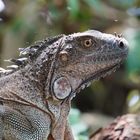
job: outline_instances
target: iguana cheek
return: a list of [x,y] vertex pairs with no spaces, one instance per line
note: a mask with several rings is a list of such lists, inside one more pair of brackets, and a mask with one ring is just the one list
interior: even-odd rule
[[72,90],[70,83],[68,79],[64,77],[60,77],[54,81],[53,86],[53,92],[56,98],[60,99],[64,99],[69,96]]

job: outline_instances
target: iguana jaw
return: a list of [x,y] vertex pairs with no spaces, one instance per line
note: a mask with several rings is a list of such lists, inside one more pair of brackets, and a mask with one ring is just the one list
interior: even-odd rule
[[113,66],[107,67],[95,73],[84,81],[83,80],[83,84],[86,83],[90,82],[94,80],[99,80],[101,78],[106,76],[107,75],[111,74],[111,72],[115,72],[115,70],[121,65],[119,64],[114,64]]
[[91,76],[90,75],[87,79],[83,80],[79,86],[75,91],[75,93],[78,93],[85,88],[89,86],[92,82],[93,81],[99,80],[101,78],[111,74],[111,73],[116,71],[116,69],[120,67],[120,64],[114,64],[113,66],[107,67],[95,73]]
[[129,52],[125,51],[127,52],[122,53],[120,58],[120,55],[118,60],[117,58],[118,57],[114,55],[114,59],[111,60],[111,59],[98,62],[94,63],[96,62],[92,61],[92,59],[88,61],[91,61],[86,63],[90,65],[90,66],[88,67],[92,69],[93,67],[93,71],[91,70],[89,71],[91,71],[89,75],[85,76],[85,79],[84,77],[81,83],[76,90],[77,91],[79,92],[80,91],[89,86],[92,82],[93,81],[99,80],[100,78],[104,78],[106,76],[111,74],[111,73],[116,71],[116,69],[120,67],[120,66],[126,58],[127,57],[127,53]]

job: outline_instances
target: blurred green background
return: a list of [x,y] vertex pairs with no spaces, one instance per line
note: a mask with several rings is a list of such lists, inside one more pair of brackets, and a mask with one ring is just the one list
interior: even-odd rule
[[[89,132],[97,129],[98,127],[103,126],[110,121],[114,117],[127,113],[140,113],[140,0],[4,0],[0,0],[0,65],[5,68],[8,64],[2,60],[18,57],[18,48],[23,47],[27,47],[35,41],[43,39],[49,36],[52,36],[63,33],[67,34],[75,32],[79,32],[90,29],[94,29],[108,33],[112,33],[117,32],[118,34],[122,33],[123,35],[128,41],[130,45],[129,54],[128,58],[125,63],[121,66],[119,70],[111,75],[97,82],[95,82],[88,88],[84,90],[73,100],[72,104],[73,108],[79,108],[72,110],[70,117],[71,125],[78,123],[78,129],[82,128],[81,132],[88,127]],[[84,125],[80,126],[80,121],[84,122]],[[76,131],[77,127],[73,130]]]

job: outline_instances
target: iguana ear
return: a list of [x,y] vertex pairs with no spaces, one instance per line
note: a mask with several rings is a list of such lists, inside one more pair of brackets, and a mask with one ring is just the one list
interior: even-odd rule
[[54,81],[53,85],[52,89],[53,87],[53,92],[55,97],[58,99],[64,99],[70,95],[72,89],[69,81],[66,77],[60,77]]

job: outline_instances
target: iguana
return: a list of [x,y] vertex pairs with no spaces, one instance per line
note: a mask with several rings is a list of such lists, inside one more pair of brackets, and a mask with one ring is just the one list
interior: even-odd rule
[[126,57],[128,53],[128,44],[126,40],[119,35],[114,35],[102,33],[94,30],[88,30],[88,31],[76,33],[68,35],[60,35],[40,41],[26,48],[20,48],[20,58],[8,60],[15,64],[13,64],[6,69],[1,68],[0,71],[0,140],[70,140],[74,140],[68,122],[67,117],[69,113],[71,105],[71,101],[81,89],[83,89],[93,81],[105,76],[115,70]]

